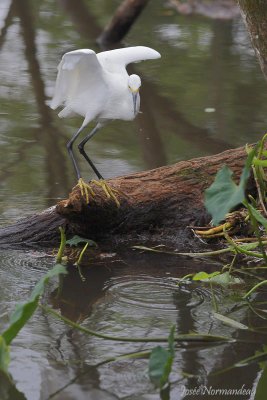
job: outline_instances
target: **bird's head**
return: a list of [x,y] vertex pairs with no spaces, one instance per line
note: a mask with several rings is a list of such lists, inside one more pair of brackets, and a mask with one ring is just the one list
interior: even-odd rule
[[129,76],[128,83],[128,87],[130,91],[132,94],[134,109],[134,115],[136,115],[137,98],[141,84],[141,80],[139,76],[135,74],[133,74]]

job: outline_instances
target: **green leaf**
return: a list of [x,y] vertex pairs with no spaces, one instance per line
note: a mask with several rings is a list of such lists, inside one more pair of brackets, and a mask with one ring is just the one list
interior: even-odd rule
[[252,150],[251,150],[247,158],[245,166],[243,169],[239,185],[238,185],[233,181],[232,176],[233,172],[225,165],[217,174],[213,183],[205,192],[205,206],[208,212],[211,214],[214,225],[218,225],[225,217],[225,215],[235,207],[243,202],[245,198],[245,190],[246,184],[250,174],[250,169],[257,147],[257,146]]
[[243,280],[230,274],[229,271],[226,271],[226,272],[219,274],[215,276],[210,279],[211,282],[214,283],[221,285],[239,285],[243,283]]
[[242,203],[245,197],[244,192],[244,186],[237,186],[232,179],[232,171],[225,165],[217,174],[214,182],[205,192],[205,204],[207,211],[211,214],[213,223],[214,225],[218,225],[220,221],[224,219],[226,214],[232,209],[239,204]]
[[175,326],[172,326],[168,339],[168,350],[160,346],[155,347],[152,351],[149,360],[149,376],[152,382],[158,387],[162,389],[168,381],[171,371],[174,358],[175,347],[174,346],[175,340],[174,336],[175,330]]
[[219,271],[215,271],[215,272],[209,274],[203,271],[201,271],[194,275],[192,279],[193,280],[195,281],[210,282],[220,285],[227,285],[240,284],[244,282],[241,279],[230,274],[229,271],[223,272],[225,273],[220,273]]
[[263,215],[256,209],[251,205],[250,204],[246,204],[247,207],[253,216],[265,229],[267,232],[267,219],[263,217]]
[[244,282],[241,278],[232,276],[228,271],[219,275],[215,278],[214,277],[213,282],[218,284],[225,285],[239,285],[244,283]]
[[83,238],[77,235],[75,235],[70,239],[66,241],[66,245],[67,244],[70,246],[77,246],[82,243],[88,243],[89,246],[93,247],[97,247],[97,243],[89,239]]
[[152,382],[158,387],[162,388],[165,384],[166,369],[169,368],[171,356],[169,352],[164,348],[160,346],[156,346],[152,351],[150,356],[149,363],[149,376]]
[[35,311],[38,305],[39,297],[43,294],[45,286],[52,277],[67,273],[65,267],[57,263],[44,277],[42,277],[33,290],[29,300],[27,302],[17,305],[10,319],[10,326],[4,331],[2,335],[7,345],[9,345],[18,333],[31,317]]
[[256,389],[256,393],[254,399],[255,400],[264,400],[266,399],[267,387],[267,367],[266,365],[262,372],[261,376],[258,382]]
[[193,276],[192,280],[197,281],[207,281],[214,277],[215,276],[220,274],[219,270],[209,274],[203,271],[201,271],[197,273]]
[[10,360],[9,348],[5,340],[1,335],[0,337],[0,371],[1,371],[7,374],[8,372],[8,367]]

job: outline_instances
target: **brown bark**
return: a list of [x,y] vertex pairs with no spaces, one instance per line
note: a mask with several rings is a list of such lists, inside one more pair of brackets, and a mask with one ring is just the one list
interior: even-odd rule
[[243,18],[251,38],[252,43],[259,61],[261,68],[266,79],[267,79],[267,5],[265,0],[237,0],[240,7]]
[[127,33],[136,19],[147,4],[150,0],[124,0],[118,8],[115,13],[112,19],[101,35],[98,37],[97,41],[101,46],[105,46],[116,43],[120,42]]
[[[176,245],[180,250],[189,245],[187,238],[191,233],[187,226],[197,221],[204,214],[203,196],[204,190],[212,183],[215,175],[222,165],[227,164],[234,172],[234,176],[238,178],[242,169],[246,155],[244,148],[229,150],[214,156],[204,157],[180,162],[176,164],[112,179],[107,182],[113,188],[121,192],[118,196],[122,206],[117,207],[114,201],[107,199],[102,189],[91,184],[96,194],[87,205],[77,185],[70,194],[69,198],[60,202],[56,206],[30,218],[26,218],[13,225],[0,230],[0,246],[27,245],[56,245],[59,237],[58,226],[65,226],[68,234],[77,234],[95,240],[99,243],[119,244],[127,241],[134,240],[138,243],[151,240]],[[252,182],[250,190],[254,187]]]

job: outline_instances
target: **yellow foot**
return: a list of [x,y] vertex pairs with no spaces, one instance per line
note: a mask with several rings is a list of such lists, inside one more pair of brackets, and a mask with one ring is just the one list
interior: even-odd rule
[[97,186],[101,187],[105,193],[108,199],[112,199],[116,203],[117,207],[120,207],[120,203],[116,195],[120,194],[119,193],[119,191],[110,187],[104,179],[99,179],[101,180],[92,180],[91,182]]
[[[102,188],[104,192],[108,199],[112,199],[116,203],[117,207],[120,207],[120,203],[116,195],[120,193],[116,189],[112,189],[106,182],[106,181],[102,179],[100,180],[95,180],[89,181],[93,184],[97,186]],[[78,185],[80,189],[81,194],[85,199],[87,204],[89,204],[91,198],[95,197],[95,193],[90,185],[85,182],[81,177],[78,181]]]
[[90,201],[90,198],[93,198],[95,196],[95,192],[92,189],[89,184],[87,184],[81,177],[78,181],[78,185],[80,189],[82,197],[85,197],[87,205]]

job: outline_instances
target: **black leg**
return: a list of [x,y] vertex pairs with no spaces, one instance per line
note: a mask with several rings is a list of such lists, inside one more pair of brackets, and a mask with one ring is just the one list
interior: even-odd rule
[[78,148],[80,152],[89,164],[99,179],[104,179],[95,166],[91,160],[86,153],[84,149],[84,147],[88,140],[92,138],[100,128],[101,128],[102,124],[98,123],[94,129],[78,144]]
[[73,146],[74,141],[75,141],[83,129],[83,127],[81,127],[73,136],[71,139],[67,144],[67,146],[68,152],[70,156],[76,172],[78,180],[81,178],[81,174],[78,166],[74,156],[72,148]]

